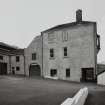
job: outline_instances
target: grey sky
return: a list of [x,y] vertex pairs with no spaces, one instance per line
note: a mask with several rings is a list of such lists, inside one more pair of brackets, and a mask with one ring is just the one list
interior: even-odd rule
[[28,45],[36,35],[39,35],[41,31],[46,30],[46,29],[59,24],[66,23],[70,22],[75,21],[75,11],[78,9],[82,9],[83,11],[83,20],[97,21],[98,25],[98,32],[101,36],[101,48],[102,48],[98,56],[99,61],[105,61],[104,58],[105,60],[105,0],[0,0],[0,41],[5,42],[12,45],[16,45],[23,48],[28,46]]

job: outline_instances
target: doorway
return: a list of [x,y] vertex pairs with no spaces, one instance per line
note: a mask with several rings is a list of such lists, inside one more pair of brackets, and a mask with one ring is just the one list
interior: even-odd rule
[[31,64],[29,68],[29,76],[32,76],[30,77],[35,76],[41,76],[41,72],[40,65],[36,64]]
[[0,75],[7,75],[7,63],[0,63]]
[[82,68],[82,72],[81,70],[82,74],[82,76],[81,81],[85,81],[90,82],[94,80],[94,68]]

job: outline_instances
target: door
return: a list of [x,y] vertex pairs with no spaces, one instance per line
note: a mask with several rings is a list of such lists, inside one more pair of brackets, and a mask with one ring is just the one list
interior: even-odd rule
[[90,81],[90,82],[94,80],[94,68],[82,68],[82,81]]
[[29,76],[40,76],[41,74],[40,66],[38,65],[30,65],[29,70]]
[[7,63],[0,63],[0,75],[7,75]]

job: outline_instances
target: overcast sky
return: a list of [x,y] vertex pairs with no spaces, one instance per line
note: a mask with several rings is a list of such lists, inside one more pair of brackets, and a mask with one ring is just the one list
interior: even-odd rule
[[82,9],[83,11],[83,20],[97,21],[98,32],[101,36],[101,50],[99,54],[98,55],[98,61],[101,62],[105,61],[105,0],[0,0],[0,41],[4,42],[9,44],[18,46],[22,48],[27,47],[32,40],[35,36],[40,35],[40,32],[49,28],[56,25],[70,22],[75,21],[75,11],[78,9]]

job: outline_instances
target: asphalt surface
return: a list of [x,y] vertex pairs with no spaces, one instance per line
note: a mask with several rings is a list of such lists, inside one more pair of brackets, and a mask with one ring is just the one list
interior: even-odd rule
[[77,92],[80,88],[87,86],[89,89],[89,94],[85,103],[85,105],[105,105],[105,87],[103,86],[99,86],[93,83],[79,83],[56,80],[52,80],[39,78],[29,78],[8,76],[0,76],[0,105],[60,105],[65,99],[69,97],[73,97]]

